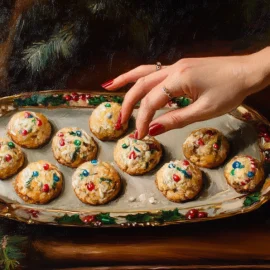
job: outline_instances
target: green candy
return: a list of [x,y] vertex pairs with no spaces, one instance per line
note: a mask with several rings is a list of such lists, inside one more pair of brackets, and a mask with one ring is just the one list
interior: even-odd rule
[[124,143],[122,146],[123,150],[124,149],[128,148],[128,145]]
[[74,143],[76,146],[80,146],[81,145],[81,141],[79,140],[75,140]]
[[111,104],[107,103],[106,102],[105,107],[109,108],[110,106],[111,108]]
[[10,148],[14,148],[15,146],[13,142],[8,142],[9,149]]

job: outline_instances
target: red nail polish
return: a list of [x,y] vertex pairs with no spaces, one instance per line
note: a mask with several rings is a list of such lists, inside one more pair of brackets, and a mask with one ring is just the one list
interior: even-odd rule
[[149,135],[152,136],[156,136],[164,132],[165,131],[165,127],[161,124],[155,124],[149,127]]
[[105,88],[111,85],[112,85],[114,80],[110,80],[106,82],[101,85],[104,89]]
[[138,139],[138,131],[136,130],[134,134],[134,138],[137,139]]

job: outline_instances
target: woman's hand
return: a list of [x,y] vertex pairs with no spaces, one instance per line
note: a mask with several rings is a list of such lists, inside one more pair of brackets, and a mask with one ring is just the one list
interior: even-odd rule
[[[123,102],[122,107],[121,122],[125,123],[131,115],[135,105],[141,100],[141,105],[139,109],[136,122],[137,134],[138,140],[149,134],[154,136],[175,128],[180,128],[191,123],[208,119],[219,116],[232,110],[242,103],[245,97],[265,87],[269,82],[269,60],[264,59],[270,59],[269,48],[257,53],[245,56],[200,58],[195,58],[183,59],[170,66],[164,67],[157,72],[155,65],[141,66],[121,75],[114,80],[101,85],[107,90],[112,91],[129,83],[136,82],[134,86],[128,91]],[[168,104],[169,98],[162,90],[165,86],[172,97],[176,97],[186,95],[193,99],[193,103],[187,107],[168,112],[153,120],[156,111]]]

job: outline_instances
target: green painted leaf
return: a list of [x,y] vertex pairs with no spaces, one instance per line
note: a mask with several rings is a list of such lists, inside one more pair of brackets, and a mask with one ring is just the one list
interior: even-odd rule
[[112,99],[112,101],[117,103],[122,104],[124,98],[120,96],[113,96]]
[[103,96],[96,96],[94,97],[90,97],[92,98],[88,99],[88,104],[91,105],[97,106],[98,105],[108,100]]
[[247,196],[243,203],[245,207],[247,207],[253,205],[255,203],[260,201],[260,196],[261,196],[260,192],[256,192],[252,194],[248,196]]
[[55,218],[55,221],[59,224],[75,224],[80,225],[84,224],[82,220],[80,218],[78,214],[75,214],[70,216],[66,214],[65,215],[59,218]]
[[178,209],[177,208],[173,210],[167,210],[161,211],[161,214],[159,218],[160,222],[173,221],[183,219],[185,219],[185,216],[179,213]]
[[142,214],[138,213],[138,214],[131,215],[127,215],[126,218],[127,221],[130,222],[139,222],[137,223],[149,222],[153,220],[153,218],[150,214],[146,213]]
[[109,225],[113,224],[116,224],[115,220],[116,220],[115,218],[111,217],[109,213],[102,213],[97,215],[96,214],[96,218],[99,222],[100,221],[104,224],[109,224],[107,225],[111,224]]

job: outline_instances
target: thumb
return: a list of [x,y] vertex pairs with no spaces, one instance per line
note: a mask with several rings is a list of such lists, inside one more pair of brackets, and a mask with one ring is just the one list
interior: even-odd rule
[[198,99],[197,101],[186,107],[172,111],[171,111],[160,116],[152,121],[149,126],[149,135],[152,136],[156,136],[163,133],[173,129],[180,128],[192,123],[203,120],[205,116],[203,103],[205,103]]

